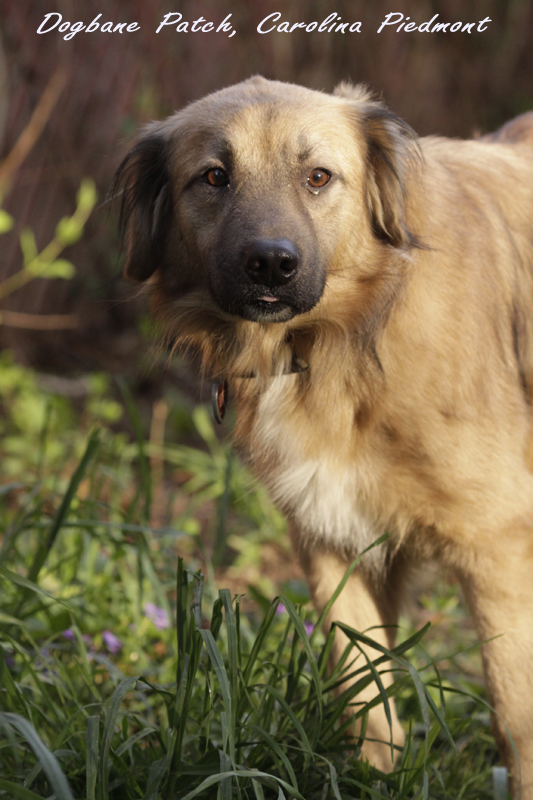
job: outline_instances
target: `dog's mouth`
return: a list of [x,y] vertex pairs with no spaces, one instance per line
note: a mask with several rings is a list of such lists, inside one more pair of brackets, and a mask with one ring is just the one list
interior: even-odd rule
[[262,294],[255,298],[251,297],[242,298],[239,310],[239,316],[251,321],[262,322],[284,322],[293,318],[299,311],[285,300],[272,294]]
[[258,285],[242,284],[238,286],[232,286],[229,292],[228,287],[215,284],[210,287],[213,298],[223,311],[231,315],[255,322],[286,322],[304,311],[299,306],[298,297],[284,287],[277,288]]

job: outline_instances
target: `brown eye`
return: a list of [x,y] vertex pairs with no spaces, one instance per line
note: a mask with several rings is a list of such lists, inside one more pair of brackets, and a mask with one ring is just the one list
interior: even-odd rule
[[225,186],[229,184],[229,179],[225,171],[220,168],[214,168],[206,172],[204,176],[205,180],[213,187],[220,187]]
[[329,181],[331,176],[326,170],[320,169],[314,169],[309,175],[307,181],[310,186],[314,188],[320,188],[326,185]]

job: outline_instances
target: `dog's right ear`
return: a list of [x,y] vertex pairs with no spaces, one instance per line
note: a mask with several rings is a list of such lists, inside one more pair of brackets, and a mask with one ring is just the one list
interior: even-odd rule
[[124,276],[135,281],[146,281],[160,265],[163,258],[166,244],[166,232],[169,227],[168,222],[172,209],[171,183],[169,174],[166,136],[156,129],[150,132],[136,144],[126,156],[116,172],[113,188],[113,196],[121,195],[120,227],[121,237],[126,249]]

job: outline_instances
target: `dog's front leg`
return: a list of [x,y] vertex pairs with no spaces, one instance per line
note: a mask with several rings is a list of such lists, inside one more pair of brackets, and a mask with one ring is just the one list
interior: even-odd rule
[[[394,641],[394,626],[397,620],[397,610],[389,598],[380,598],[363,571],[356,569],[350,576],[346,585],[329,612],[325,624],[325,631],[328,632],[333,621],[341,621],[360,632],[368,631],[368,636],[389,649]],[[307,547],[293,529],[292,536],[303,569],[305,573],[316,610],[320,614],[338,587],[350,563],[330,551]],[[385,772],[389,772],[393,767],[390,744],[391,732],[382,703],[370,710],[362,753],[373,765]],[[402,748],[405,736],[397,716],[393,700],[391,697],[392,735],[395,748]],[[358,709],[380,694],[378,688],[373,681],[354,698],[354,708]],[[339,660],[348,642],[346,635],[337,629],[332,654],[332,664]],[[392,682],[392,676],[386,663],[378,666],[384,686],[388,687]],[[376,659],[382,654],[372,648],[364,648],[369,659]],[[357,661],[354,669],[366,663],[362,654]],[[354,648],[352,659],[357,652]]]
[[[463,570],[460,577],[465,595],[473,617],[482,646],[482,655],[489,701],[498,714],[493,719],[493,729],[503,763],[511,772],[512,797],[523,800],[533,800],[533,529],[514,526],[506,531],[500,531],[487,546],[479,549],[469,561],[469,567]],[[514,752],[505,728],[510,732],[519,756],[522,785],[521,795],[519,773]]]

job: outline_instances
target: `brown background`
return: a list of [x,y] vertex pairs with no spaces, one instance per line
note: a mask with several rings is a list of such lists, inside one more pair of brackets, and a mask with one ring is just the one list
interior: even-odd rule
[[[461,136],[492,129],[510,117],[533,107],[533,3],[529,0],[413,0],[397,3],[387,0],[288,0],[284,2],[191,0],[160,2],[148,0],[66,0],[46,3],[39,0],[0,0],[0,160],[11,151],[51,80],[55,80],[57,102],[38,141],[14,177],[4,207],[17,218],[17,230],[0,238],[0,281],[20,267],[18,235],[23,225],[33,228],[40,249],[52,238],[58,218],[73,211],[79,182],[85,175],[95,178],[101,202],[88,223],[84,238],[64,254],[77,265],[77,277],[72,281],[36,281],[11,296],[2,307],[26,313],[76,313],[79,327],[67,332],[0,327],[0,346],[12,349],[23,363],[70,374],[100,368],[133,375],[141,364],[138,326],[142,305],[133,288],[121,280],[116,232],[117,210],[104,201],[114,172],[140,123],[169,114],[187,102],[255,73],[330,91],[339,80],[365,81],[419,132]],[[362,33],[340,34],[295,32],[258,35],[257,23],[275,10],[292,23],[319,21],[335,10],[345,22],[362,21]],[[488,16],[492,19],[485,33],[396,33],[394,26],[376,34],[381,22],[390,11],[400,11],[419,24],[439,13],[439,22],[476,22]],[[131,34],[81,32],[68,42],[57,31],[37,36],[36,32],[46,12],[59,11],[65,20],[89,22],[102,11],[100,22],[139,22],[141,30]],[[236,33],[231,39],[225,34],[178,34],[169,26],[156,36],[156,27],[167,11],[179,11],[189,23],[201,15],[217,24],[230,12]]]

